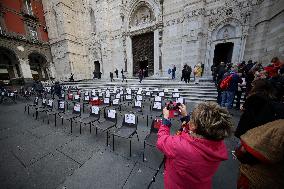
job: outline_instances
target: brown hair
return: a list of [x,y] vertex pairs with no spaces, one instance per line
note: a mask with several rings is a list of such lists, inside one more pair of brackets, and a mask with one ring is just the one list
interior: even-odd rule
[[230,136],[232,132],[232,125],[233,127],[232,119],[230,114],[225,108],[221,108],[217,103],[213,102],[203,102],[205,103],[201,103],[196,106],[192,113],[191,122],[196,128],[195,132],[200,135],[208,139],[215,140],[221,140],[225,138]]
[[277,99],[278,95],[278,91],[277,90],[272,84],[272,83],[267,80],[263,79],[258,79],[253,82],[252,85],[253,86],[249,94],[249,96],[255,95],[256,94],[261,95],[268,98],[269,99],[273,99],[271,100]]

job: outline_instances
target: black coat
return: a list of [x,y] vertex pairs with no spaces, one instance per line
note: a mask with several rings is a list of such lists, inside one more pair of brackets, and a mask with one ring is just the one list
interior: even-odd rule
[[244,111],[240,118],[240,120],[237,128],[235,132],[235,136],[238,137],[238,138],[249,130],[275,120],[284,118],[284,104],[280,102],[275,102],[271,100],[264,96],[256,94],[251,96],[247,98],[245,103],[244,104]]

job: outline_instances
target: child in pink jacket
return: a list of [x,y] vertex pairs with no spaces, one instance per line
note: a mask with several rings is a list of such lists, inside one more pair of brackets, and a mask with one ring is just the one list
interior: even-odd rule
[[166,107],[163,111],[164,118],[163,119],[163,123],[158,132],[157,148],[163,152],[166,156],[164,180],[165,188],[168,189],[210,189],[212,186],[212,178],[221,162],[228,159],[227,150],[223,140],[226,137],[230,136],[232,124],[230,115],[227,110],[223,109],[217,103],[208,102],[210,103],[200,103],[194,110],[190,122],[187,114],[185,105],[181,105],[179,108],[182,116],[185,116],[182,120],[187,125],[179,135],[171,136],[170,133],[170,129],[171,123],[168,118],[169,116],[169,111]]

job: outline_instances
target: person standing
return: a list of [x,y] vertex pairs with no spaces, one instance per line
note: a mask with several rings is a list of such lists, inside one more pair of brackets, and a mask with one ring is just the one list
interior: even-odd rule
[[199,84],[199,80],[201,76],[202,72],[201,64],[199,62],[196,66],[195,64],[194,70],[195,78],[195,84]]
[[53,99],[55,94],[59,97],[57,98],[61,98],[61,90],[62,90],[61,86],[58,81],[56,81],[54,86],[53,87],[54,92],[53,93]]
[[192,70],[191,66],[187,66],[186,75],[186,83],[189,83],[190,81],[191,74]]
[[204,72],[204,63],[201,63],[201,78],[203,76]]
[[116,68],[115,72],[117,79],[118,77],[118,70]]
[[122,68],[121,72],[122,76],[122,82],[124,82],[125,78],[124,74],[124,70]]
[[141,83],[143,78],[143,70],[141,69],[139,69],[138,74],[140,84]]
[[182,68],[182,72],[181,81],[185,80],[186,83],[186,73],[187,65],[184,65],[183,70]]
[[113,80],[113,74],[114,73],[110,72],[110,77],[112,83]]
[[172,71],[172,79],[175,79],[176,67],[174,64]]
[[166,108],[163,109],[163,115],[162,124],[159,129],[156,146],[165,156],[164,185],[166,189],[210,189],[212,186],[212,179],[221,162],[228,159],[228,154],[224,139],[231,135],[233,125],[232,118],[227,110],[212,102],[205,102],[196,106],[190,117],[190,121],[187,113],[186,106],[182,104],[179,108],[182,118],[182,131],[173,137],[170,133],[172,123],[169,118],[169,110]]

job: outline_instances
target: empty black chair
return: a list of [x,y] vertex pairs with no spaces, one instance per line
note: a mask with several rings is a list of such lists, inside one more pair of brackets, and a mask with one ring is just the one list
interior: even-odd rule
[[75,119],[75,122],[79,122],[80,124],[80,133],[81,135],[82,125],[83,123],[85,127],[88,123],[89,125],[89,130],[91,134],[91,129],[92,123],[93,123],[99,120],[100,118],[100,110],[98,106],[92,106],[90,111],[90,115],[88,117],[84,117],[84,118],[79,117]]
[[26,104],[25,107],[25,113],[27,111],[29,115],[30,111],[30,107],[34,107],[38,106],[39,99],[40,98],[36,96],[34,99],[34,100],[32,104]]
[[120,99],[119,99],[115,98],[117,99],[112,100],[111,107],[115,109],[116,110],[122,111],[121,110],[121,108]]
[[62,113],[64,113],[66,108],[66,101],[62,100],[58,100],[58,103],[57,110],[52,109],[52,110],[46,112],[48,119],[48,125],[49,123],[49,117],[50,115],[54,115],[54,123],[56,127],[56,120],[57,120],[56,118],[57,114]]
[[157,137],[158,139],[157,135],[159,128],[162,123],[162,118],[157,118],[153,120],[151,126],[150,133],[146,136],[144,140],[143,157],[143,163],[145,160],[145,151],[146,145],[153,147],[156,147]]
[[104,132],[106,132],[107,135],[106,144],[108,147],[109,131],[110,129],[114,127],[116,127],[117,123],[117,115],[116,110],[112,109],[109,109],[105,114],[105,119],[106,120],[102,121],[99,120],[95,126],[96,128],[96,135],[98,129]]
[[58,115],[60,116],[62,123],[63,126],[63,120],[67,120],[70,121],[70,129],[72,134],[73,130],[73,119],[78,117],[81,116],[81,105],[79,103],[75,103],[77,104],[74,104],[73,108],[72,113],[68,113],[64,112],[65,113],[59,113]]
[[130,151],[130,158],[131,156],[131,140],[132,138],[136,133],[137,137],[138,141],[139,141],[138,132],[137,134],[137,129],[138,117],[133,114],[125,114],[124,117],[122,124],[123,125],[119,128],[114,130],[113,135],[112,133],[113,139],[113,152],[114,150],[114,136],[120,137],[122,138],[129,139]]

